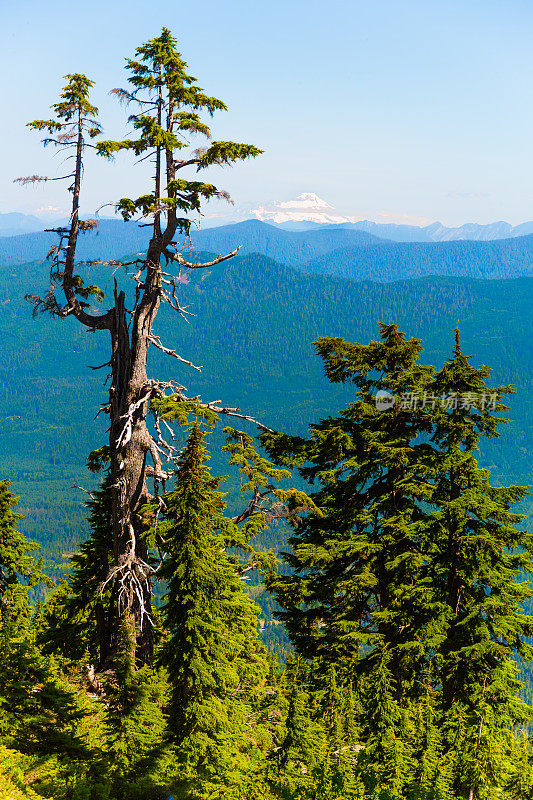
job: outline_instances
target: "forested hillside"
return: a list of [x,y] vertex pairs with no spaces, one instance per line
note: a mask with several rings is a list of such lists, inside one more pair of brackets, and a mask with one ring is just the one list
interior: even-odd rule
[[[291,265],[301,265],[312,258],[342,247],[379,244],[381,239],[363,231],[345,229],[341,226],[322,226],[315,230],[298,232],[289,231],[255,220],[200,230],[193,226],[191,230],[191,239],[195,247],[203,250],[226,252],[241,246],[243,253],[259,253]],[[78,252],[79,258],[116,258],[118,253],[132,253],[146,250],[149,239],[146,229],[133,222],[129,224],[119,220],[102,219],[92,236],[80,239]],[[0,239],[0,263],[15,264],[42,258],[56,238],[52,232],[39,232]]]
[[[307,275],[259,256],[244,256],[215,268],[208,274],[191,274],[191,283],[182,287],[183,297],[195,315],[188,325],[163,309],[156,331],[194,362],[204,366],[200,374],[156,353],[152,363],[154,373],[177,377],[191,390],[205,398],[234,403],[273,427],[297,433],[326,409],[337,411],[350,396],[344,389],[327,384],[311,343],[320,335],[341,335],[352,341],[365,341],[375,333],[377,322],[394,320],[411,335],[423,338],[428,363],[440,363],[448,351],[456,323],[460,324],[465,350],[474,354],[476,363],[489,363],[494,369],[494,382],[509,381],[517,386],[517,395],[509,399],[511,421],[504,439],[484,447],[483,460],[494,468],[497,479],[528,483],[532,458],[528,443],[533,424],[532,384],[533,328],[529,300],[533,279],[483,281],[437,278],[382,284]],[[105,422],[94,417],[104,399],[105,370],[90,370],[106,360],[106,333],[87,334],[68,321],[56,323],[43,316],[34,319],[21,293],[42,287],[42,267],[36,263],[24,265],[22,291],[15,282],[12,267],[0,271],[0,321],[4,335],[0,342],[0,411],[3,421],[0,439],[2,473],[13,477],[16,491],[22,493],[26,530],[56,554],[69,550],[84,530],[82,494],[69,489],[75,483],[89,484],[83,464],[87,453],[105,440]],[[12,345],[15,335],[20,343],[15,352]]]
[[497,279],[531,275],[533,271],[533,235],[518,238],[485,242],[462,241],[435,243],[389,243],[379,247],[346,248],[337,250],[309,261],[302,268],[311,273],[326,274],[346,277],[356,280],[372,279],[378,281],[389,281],[417,277],[425,277],[434,275]]
[[[240,223],[201,230],[191,229],[191,240],[196,250],[217,253],[229,252],[240,246],[242,254],[260,254],[286,265],[297,267],[311,273],[343,276],[351,279],[383,282],[436,275],[494,279],[527,276],[533,273],[533,235],[492,241],[405,242],[387,241],[364,231],[341,225],[316,227],[302,231],[290,231],[255,220]],[[106,219],[100,221],[97,231],[79,240],[79,258],[117,258],[117,253],[134,253],[146,250],[148,239],[146,229],[135,224]],[[14,265],[42,258],[54,241],[54,234],[42,232],[0,239],[0,264]]]

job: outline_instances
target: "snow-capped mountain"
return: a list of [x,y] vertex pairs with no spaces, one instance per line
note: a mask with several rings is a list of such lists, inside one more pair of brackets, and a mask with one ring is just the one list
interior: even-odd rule
[[[377,220],[364,219],[343,213],[314,192],[305,192],[292,199],[257,205],[253,203],[233,206],[221,202],[208,205],[201,221],[201,228],[212,228],[253,219],[294,231],[326,226],[339,225],[371,234],[378,238],[401,242],[433,242],[461,240],[487,241],[513,238],[533,234],[533,222],[525,222],[515,226],[503,221],[487,224],[467,223],[457,227],[451,227],[419,217],[413,217],[405,213],[393,214],[386,212],[379,214]],[[57,218],[40,217],[14,212],[0,214],[0,238],[40,231],[59,222]]]
[[[468,223],[458,227],[447,227],[438,222],[427,224],[416,224],[417,219],[412,217],[414,224],[406,224],[402,219],[408,219],[408,215],[398,214],[396,222],[372,221],[344,214],[315,193],[308,192],[300,194],[295,200],[278,201],[245,211],[244,217],[252,217],[261,221],[293,229],[311,227],[318,225],[346,225],[389,240],[431,242],[459,240],[472,240],[485,241],[512,238],[533,233],[533,222],[527,222],[514,226],[502,221],[486,224]],[[390,219],[396,215],[382,214]]]
[[331,205],[314,193],[308,192],[300,194],[295,200],[281,201],[276,201],[268,205],[262,205],[250,211],[251,215],[261,221],[279,224],[297,222],[312,222],[320,224],[339,224],[356,222],[358,218],[346,216],[340,213]]

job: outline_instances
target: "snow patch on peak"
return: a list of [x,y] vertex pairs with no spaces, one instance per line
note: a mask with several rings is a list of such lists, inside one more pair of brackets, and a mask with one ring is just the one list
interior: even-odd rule
[[317,209],[321,208],[334,210],[334,207],[314,193],[301,193],[295,200],[283,201],[279,203],[279,208],[294,208],[299,209],[306,208]]
[[252,216],[261,221],[277,223],[309,221],[326,224],[340,224],[353,221],[352,218],[342,215],[330,204],[311,191],[299,194],[295,200],[275,201],[268,205],[262,205],[250,212]]

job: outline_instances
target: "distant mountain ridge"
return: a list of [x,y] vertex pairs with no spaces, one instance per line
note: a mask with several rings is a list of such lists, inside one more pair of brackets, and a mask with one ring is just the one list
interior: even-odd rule
[[0,237],[13,236],[20,234],[43,230],[46,225],[41,219],[33,215],[29,215],[17,212],[9,212],[7,213],[0,213]]
[[[387,239],[397,242],[447,242],[463,239],[474,241],[491,241],[495,239],[509,239],[533,234],[533,222],[526,222],[516,225],[501,221],[483,225],[471,221],[457,227],[448,227],[437,221],[424,226],[358,220],[354,217],[346,216],[337,211],[334,207],[312,192],[307,192],[292,200],[244,211],[238,215],[238,220],[231,219],[216,225],[208,215],[205,220],[206,230],[247,222],[259,221],[282,230],[298,232],[336,227],[367,233],[380,239]],[[0,238],[15,236],[43,231],[59,222],[17,212],[10,212],[0,215]],[[120,221],[111,219],[103,219],[101,225]]]
[[[439,222],[423,225],[377,222],[369,220],[362,220],[340,213],[331,205],[314,193],[304,193],[291,201],[281,201],[254,209],[239,208],[235,215],[217,222],[217,217],[211,218],[208,213],[204,221],[206,231],[241,223],[258,221],[283,230],[294,232],[324,229],[332,227],[368,233],[377,238],[405,242],[436,242],[462,240],[485,241],[518,237],[533,234],[533,220],[514,226],[502,220],[489,224],[467,223],[457,227],[446,226]],[[58,220],[52,220],[15,212],[0,214],[0,239],[40,231],[58,224]],[[121,224],[119,220],[106,218],[101,220],[101,226],[116,223]]]
[[[217,252],[229,252],[242,245],[241,254],[255,252],[291,266],[298,266],[311,259],[341,247],[370,246],[379,244],[380,240],[365,231],[346,229],[342,226],[321,226],[311,231],[294,232],[254,220],[242,222],[216,228],[209,228],[192,232],[191,237],[195,248]],[[77,254],[80,259],[98,258],[103,259],[116,258],[118,254],[141,252],[146,250],[150,236],[150,228],[140,227],[135,223],[127,223],[117,220],[101,220],[97,231],[80,236],[78,241]],[[0,239],[0,264],[9,265],[28,262],[44,258],[51,245],[57,241],[57,236],[49,232],[39,232]],[[185,250],[184,256],[194,259],[194,255]]]
[[[533,275],[533,235],[486,241],[461,240],[434,242],[398,242],[379,238],[366,231],[344,225],[327,226],[319,225],[307,230],[291,231],[255,220],[250,220],[239,223],[192,232],[193,250],[184,249],[184,257],[194,262],[198,250],[221,254],[228,253],[240,246],[239,255],[255,253],[308,273],[382,282],[432,276],[447,276],[494,279],[513,278]],[[77,253],[80,260],[117,258],[117,254],[146,252],[151,228],[113,220],[102,220],[97,232],[90,232],[80,237]],[[53,233],[40,232],[0,239],[0,265],[9,266],[42,260],[56,238]]]
[[483,279],[509,279],[533,275],[533,235],[524,237],[490,241],[477,241],[461,240],[441,242],[395,242],[389,241],[374,247],[342,248],[312,259],[299,268],[309,273],[347,278],[355,281],[372,280],[378,282],[387,282],[436,276]]
[[484,241],[517,237],[533,233],[533,222],[526,222],[514,227],[503,220],[488,224],[469,223],[456,227],[448,227],[439,222],[422,225],[379,222],[364,220],[343,213],[315,193],[305,192],[292,200],[278,201],[249,210],[249,214],[260,221],[277,225],[288,230],[304,230],[326,225],[340,225],[357,230],[365,231],[375,236],[396,241],[449,241],[463,239]]
[[343,226],[367,232],[379,237],[396,241],[440,242],[445,241],[467,240],[474,241],[487,241],[520,237],[533,234],[533,222],[527,222],[514,226],[502,221],[484,225],[475,223],[468,223],[458,227],[447,227],[438,222],[422,227],[399,224],[387,224],[368,221],[360,221],[355,223],[348,223]]

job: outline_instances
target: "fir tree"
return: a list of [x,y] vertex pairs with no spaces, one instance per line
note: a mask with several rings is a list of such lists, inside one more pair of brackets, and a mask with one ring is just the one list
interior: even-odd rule
[[532,762],[533,758],[530,738],[524,732],[519,732],[515,740],[512,744],[509,760],[508,777],[505,786],[505,796],[512,800],[528,800],[533,794],[533,775]]
[[0,737],[5,745],[16,747],[27,753],[46,754],[61,752],[87,756],[76,734],[77,724],[83,715],[76,700],[75,695],[65,683],[55,662],[44,657],[36,643],[35,630],[38,625],[39,609],[35,612],[29,603],[28,591],[40,581],[50,585],[50,580],[43,574],[41,560],[36,561],[32,553],[38,548],[18,530],[17,524],[23,516],[14,510],[18,500],[9,489],[10,481],[0,481]]
[[314,693],[308,683],[307,667],[299,660],[295,661],[291,658],[287,663],[285,680],[288,703],[285,724],[285,734],[281,745],[276,754],[278,772],[276,784],[281,788],[284,797],[297,797],[305,800],[324,795],[331,777],[327,735],[324,726],[313,715]]
[[0,733],[3,743],[27,753],[41,754],[62,753],[87,757],[87,753],[76,734],[77,725],[83,714],[77,702],[75,694],[62,678],[60,671],[54,661],[43,656],[35,641],[31,608],[28,601],[26,588],[19,584],[10,587],[5,594],[0,624]]
[[362,777],[372,800],[404,800],[411,770],[410,755],[410,744],[406,740],[404,729],[404,715],[396,700],[395,679],[390,669],[390,656],[384,648],[374,654],[373,661],[374,665],[364,684],[364,697],[363,720],[366,724],[364,734],[365,748],[361,760]]
[[[463,758],[470,763],[456,788],[463,790],[469,784],[471,797],[482,796],[499,782],[507,731],[530,718],[530,709],[516,697],[520,688],[514,659],[517,655],[526,660],[532,659],[533,651],[527,640],[533,633],[533,618],[524,613],[523,604],[533,596],[531,587],[523,575],[533,570],[533,535],[519,527],[524,517],[512,509],[527,493],[527,488],[517,486],[502,487],[491,484],[489,470],[480,467],[474,454],[482,437],[494,438],[503,419],[497,414],[505,409],[500,397],[513,390],[508,386],[489,389],[486,382],[490,372],[487,367],[474,368],[462,353],[457,330],[453,357],[435,376],[434,391],[449,401],[438,406],[432,439],[436,454],[431,535],[432,548],[429,566],[428,585],[442,611],[440,626],[442,634],[438,652],[443,708],[454,731],[453,719],[465,715],[466,728],[477,733],[466,738],[463,744]],[[463,398],[457,405],[457,395]]]
[[439,702],[440,695],[433,686],[433,682],[429,673],[424,697],[415,705],[409,709],[409,725],[407,733],[412,743],[412,760],[413,766],[410,777],[410,787],[408,793],[410,800],[456,800],[453,785],[453,754],[449,753],[442,730]]
[[235,565],[225,552],[226,538],[216,530],[228,529],[228,521],[223,521],[224,497],[218,490],[218,479],[212,477],[205,464],[208,455],[203,442],[204,435],[196,422],[192,427],[176,475],[176,488],[165,496],[166,519],[160,528],[165,554],[160,574],[169,582],[163,610],[168,637],[161,654],[161,662],[168,672],[170,691],[168,736],[175,746],[182,775],[180,790],[188,797],[208,797],[222,781],[236,787],[246,784],[251,761],[246,751],[250,746],[245,723],[250,711],[250,698],[254,688],[264,677],[267,670],[266,660],[257,641],[257,610],[245,594]]
[[[337,416],[311,426],[309,439],[266,433],[261,436],[272,456],[285,466],[299,465],[302,476],[322,486],[311,497],[319,510],[306,517],[290,541],[294,551],[284,556],[293,573],[269,577],[283,610],[281,614],[299,651],[314,661],[316,678],[325,686],[331,661],[342,676],[354,674],[383,698],[381,718],[388,719],[377,742],[374,722],[367,727],[365,757],[376,787],[385,783],[399,798],[413,777],[409,767],[407,727],[428,683],[435,688],[438,732],[429,722],[425,744],[417,751],[424,767],[417,780],[428,796],[492,797],[505,778],[506,741],[512,728],[529,720],[530,710],[519,700],[514,657],[531,658],[532,621],[521,605],[531,597],[531,588],[520,575],[532,571],[532,536],[518,527],[523,518],[512,507],[526,495],[525,487],[495,487],[473,456],[481,438],[498,436],[500,399],[511,387],[487,388],[488,367],[474,368],[461,351],[458,334],[453,359],[438,371],[418,365],[420,342],[406,339],[394,326],[382,326],[382,341],[365,346],[329,339],[317,342],[330,380],[352,380],[359,389],[357,400]],[[374,390],[388,391],[385,407],[374,401]]]
[[407,338],[393,325],[381,325],[381,340],[366,345],[349,343],[339,339],[321,339],[316,343],[328,377],[335,382],[354,382],[358,398],[336,417],[331,417],[311,426],[308,440],[265,432],[260,438],[276,461],[288,466],[300,465],[301,476],[320,486],[311,498],[320,511],[307,516],[289,541],[294,551],[283,556],[292,573],[272,576],[268,581],[283,609],[281,615],[299,652],[326,662],[333,660],[350,674],[355,669],[364,671],[365,655],[377,647],[387,647],[399,692],[416,687],[415,678],[424,671],[424,633],[431,615],[425,590],[418,580],[423,562],[423,545],[427,514],[421,501],[429,499],[426,464],[430,447],[419,438],[431,429],[427,408],[403,408],[403,398],[424,394],[433,369],[420,364],[421,340]]
[[113,677],[106,685],[106,722],[108,741],[107,754],[114,795],[122,800],[143,800],[154,793],[160,794],[165,787],[160,784],[165,771],[161,762],[169,761],[164,746],[165,720],[162,709],[166,699],[167,685],[163,678],[147,665],[137,671],[133,654],[131,628],[125,621],[120,628],[120,648]]
[[45,621],[40,638],[45,653],[59,652],[65,657],[78,660],[88,658],[93,664],[104,665],[108,657],[114,604],[113,593],[114,585],[107,580],[113,562],[111,500],[109,485],[109,476],[105,476],[99,489],[95,490],[86,505],[90,511],[88,519],[91,534],[81,546],[78,553],[71,556],[72,571],[69,577],[51,596],[44,607]]
[[33,585],[42,580],[46,580],[42,570],[42,560],[36,560],[33,554],[38,549],[38,545],[28,541],[24,535],[18,530],[17,524],[24,516],[14,510],[19,501],[9,488],[12,483],[8,480],[1,480],[0,485],[0,604],[7,589],[14,586],[22,581],[29,585]]

